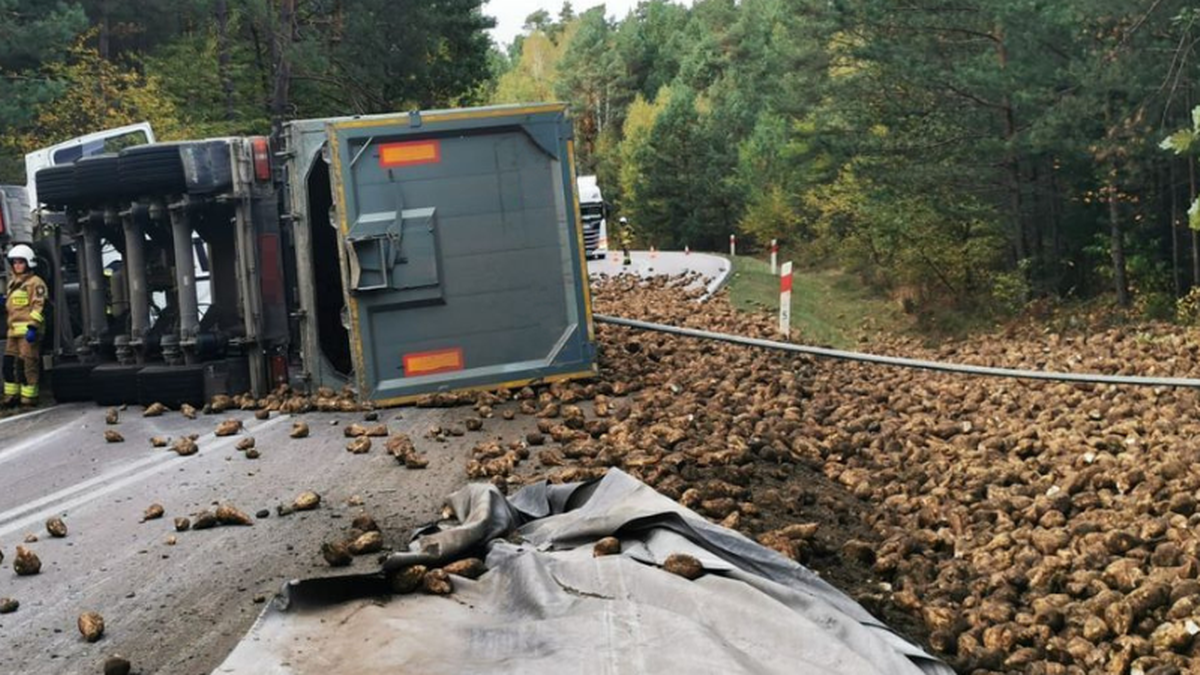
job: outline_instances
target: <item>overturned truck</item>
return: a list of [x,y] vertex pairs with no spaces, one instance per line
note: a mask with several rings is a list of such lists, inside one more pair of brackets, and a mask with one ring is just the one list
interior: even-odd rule
[[197,404],[218,393],[265,395],[282,384],[301,389],[353,386],[363,400],[380,405],[402,404],[426,394],[587,377],[597,372],[585,257],[576,187],[571,126],[562,106],[541,104],[290,122],[275,145],[263,137],[210,139],[134,146],[37,171],[38,214],[36,244],[52,290],[49,373],[55,399],[121,403]]

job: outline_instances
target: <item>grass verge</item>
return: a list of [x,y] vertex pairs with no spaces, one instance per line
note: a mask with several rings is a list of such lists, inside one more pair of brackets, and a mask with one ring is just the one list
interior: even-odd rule
[[[912,321],[889,300],[881,297],[852,276],[837,270],[796,270],[793,275],[792,309],[791,322],[793,328],[792,341],[847,349],[859,343],[861,337],[878,332],[906,332],[912,328]],[[728,284],[731,300],[734,306],[745,311],[778,311],[779,281],[771,272],[769,263],[752,258],[739,256],[733,259],[733,273]]]

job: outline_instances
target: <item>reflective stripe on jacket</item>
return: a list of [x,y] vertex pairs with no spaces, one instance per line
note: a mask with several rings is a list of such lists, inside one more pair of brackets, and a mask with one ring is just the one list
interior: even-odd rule
[[44,321],[44,312],[47,293],[47,288],[43,280],[32,272],[12,277],[8,284],[6,305],[8,336],[22,336],[30,326],[40,329]]

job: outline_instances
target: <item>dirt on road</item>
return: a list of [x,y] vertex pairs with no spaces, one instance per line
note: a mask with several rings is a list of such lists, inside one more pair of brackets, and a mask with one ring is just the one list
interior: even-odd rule
[[[448,425],[466,412],[450,410],[383,410],[371,426],[386,424],[391,432],[412,434],[429,464],[424,470],[406,469],[380,447],[362,455],[346,452],[345,427],[365,422],[363,413],[312,413],[297,417],[275,413],[260,421],[253,411],[231,410],[190,419],[175,410],[148,419],[137,406],[120,412],[118,425],[106,425],[104,408],[82,404],[61,406],[32,416],[6,420],[0,429],[0,596],[19,602],[16,612],[0,615],[0,674],[100,673],[106,657],[118,653],[132,661],[134,672],[207,675],[224,659],[272,597],[290,579],[377,571],[379,553],[356,556],[351,566],[332,570],[321,556],[322,543],[346,537],[356,516],[368,512],[383,530],[387,547],[401,546],[408,531],[438,515],[443,497],[466,483],[462,468],[470,447],[463,442],[434,442],[420,437],[432,425]],[[12,566],[17,543],[37,553],[43,565],[38,575],[17,577]],[[92,644],[75,629],[79,615],[95,611],[104,617],[105,634]],[[150,438],[183,439],[195,434],[198,453],[182,457],[167,447],[153,447]],[[280,515],[279,506],[289,506],[306,490],[321,496],[318,508]],[[52,517],[63,518],[68,536],[53,538],[44,525]],[[294,420],[308,422],[311,435],[298,439],[288,437]],[[232,435],[220,438],[215,431],[226,419],[241,423]],[[119,428],[124,443],[105,443],[102,432]]]

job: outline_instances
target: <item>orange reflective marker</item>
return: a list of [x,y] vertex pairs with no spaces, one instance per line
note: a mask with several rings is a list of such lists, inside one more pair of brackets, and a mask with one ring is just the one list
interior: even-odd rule
[[462,348],[456,348],[417,353],[403,355],[403,364],[405,376],[409,377],[464,370],[465,367]]
[[379,149],[379,160],[382,168],[394,168],[419,165],[440,163],[441,159],[440,141],[435,140],[382,144]]

